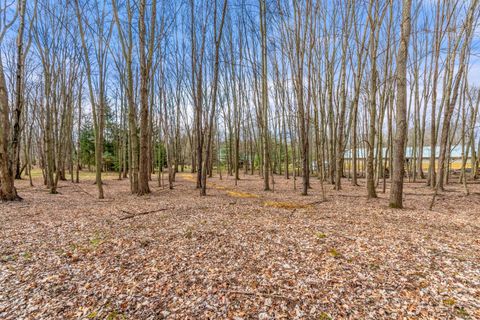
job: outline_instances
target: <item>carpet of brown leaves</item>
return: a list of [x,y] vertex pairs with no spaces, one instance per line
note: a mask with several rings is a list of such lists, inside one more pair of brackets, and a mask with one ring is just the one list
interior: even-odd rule
[[[480,185],[470,185],[472,195],[464,196],[461,186],[451,186],[438,200],[433,211],[427,210],[432,192],[421,183],[406,186],[406,210],[388,209],[388,191],[375,200],[366,200],[364,187],[352,187],[345,179],[343,191],[335,191],[327,184],[327,201],[321,203],[319,182],[313,178],[311,195],[302,198],[293,188],[294,181],[276,177],[275,192],[263,192],[259,176],[242,176],[236,188],[231,177],[210,179],[207,198],[198,196],[191,174],[178,175],[174,190],[158,187],[152,182],[152,195],[138,197],[130,194],[128,180],[119,181],[110,175],[105,181],[106,200],[96,200],[96,187],[90,179],[78,184],[61,182],[58,195],[50,195],[37,180],[33,188],[25,181],[18,182],[19,192],[25,201],[0,204],[0,319],[338,319],[480,319]],[[146,211],[155,211],[148,214],[125,218]]]

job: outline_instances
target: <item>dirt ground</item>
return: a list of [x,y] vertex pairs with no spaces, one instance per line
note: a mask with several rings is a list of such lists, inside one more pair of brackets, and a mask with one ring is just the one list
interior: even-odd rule
[[342,191],[336,191],[326,184],[327,202],[321,202],[319,181],[313,178],[309,197],[300,196],[300,190],[293,190],[294,181],[275,176],[275,192],[262,192],[262,180],[257,176],[242,176],[236,188],[232,177],[209,179],[208,197],[199,197],[192,174],[178,174],[174,190],[158,187],[156,181],[151,181],[152,195],[138,197],[130,194],[128,180],[119,181],[112,174],[105,179],[106,200],[96,200],[96,188],[90,175],[79,184],[61,181],[58,195],[50,195],[37,177],[32,188],[25,179],[16,183],[24,202],[0,203],[0,319],[347,319],[480,319],[480,184],[470,185],[471,196],[465,196],[460,185],[449,186],[431,211],[427,210],[432,192],[421,183],[406,184],[406,210],[388,209],[388,194],[379,193],[379,199],[367,200],[363,180],[360,187],[353,187],[344,179]]

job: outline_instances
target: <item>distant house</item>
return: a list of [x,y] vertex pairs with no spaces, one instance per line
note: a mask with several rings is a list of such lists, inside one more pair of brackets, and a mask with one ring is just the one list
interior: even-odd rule
[[[450,154],[452,158],[462,158],[462,153],[461,146],[457,146],[451,149]],[[366,158],[367,150],[362,148],[357,148],[357,158],[360,159]],[[414,158],[414,149],[411,147],[406,147],[406,158]],[[423,158],[429,158],[431,154],[431,147],[423,147]],[[352,159],[352,150],[345,150],[345,159]],[[388,150],[385,146],[382,150],[383,157],[387,157],[387,150]],[[440,147],[436,147],[435,152],[437,158],[440,152]],[[374,152],[376,155],[376,147]],[[417,157],[419,156],[417,153]],[[417,150],[418,153],[418,147]]]

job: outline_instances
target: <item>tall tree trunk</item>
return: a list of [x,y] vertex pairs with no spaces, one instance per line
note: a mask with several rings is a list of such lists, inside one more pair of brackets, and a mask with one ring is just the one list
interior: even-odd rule
[[10,124],[7,88],[4,73],[3,62],[0,55],[0,108],[1,114],[0,137],[0,200],[5,201],[11,201],[20,199],[14,186],[14,177],[12,167],[12,163],[8,149],[9,143]]
[[25,12],[26,0],[21,0],[18,4],[19,8],[20,24],[19,24],[16,42],[17,50],[16,75],[16,91],[14,115],[14,121],[12,141],[13,163],[13,168],[15,171],[15,179],[21,179],[20,164],[20,123],[23,106],[23,94],[24,96],[23,87],[24,59],[23,39],[25,24]]
[[[149,171],[150,164],[149,159],[150,159],[149,144],[149,129],[150,125],[149,116],[149,111],[148,86],[150,65],[145,51],[146,43],[146,31],[145,20],[146,0],[141,0],[139,4],[139,35],[140,69],[140,145],[139,164],[138,195],[142,195],[150,193],[149,182],[150,178]],[[153,1],[151,17],[152,21],[150,28],[154,28],[155,24],[155,15],[156,1]],[[149,38],[150,46],[154,39]]]
[[263,154],[263,169],[264,191],[270,191],[270,186],[269,182],[270,166],[269,141],[268,116],[268,107],[267,64],[267,47],[266,2],[265,0],[259,0],[260,12],[260,22],[261,44],[262,75],[262,88],[261,92],[262,100],[262,120],[261,118],[262,126]]
[[[206,146],[206,153],[202,171],[201,191],[200,194],[202,196],[206,196],[206,188],[207,170],[211,160],[213,160],[211,153],[212,153],[213,133],[213,129],[215,122],[216,111],[217,97],[218,86],[219,70],[219,61],[220,49],[225,18],[227,6],[227,0],[224,0],[220,25],[218,28],[218,34],[217,31],[217,27],[214,23],[215,50],[214,65],[213,77],[214,75],[212,92],[211,96],[212,102],[208,127]],[[214,13],[215,17],[216,22],[216,3],[215,5]]]
[[405,151],[405,145],[407,133],[407,70],[408,48],[410,35],[411,23],[410,13],[411,11],[411,0],[403,0],[402,19],[400,45],[397,57],[397,68],[396,72],[397,90],[396,117],[396,131],[395,136],[393,165],[392,182],[390,193],[390,207],[399,208],[403,208],[403,183],[404,173]]

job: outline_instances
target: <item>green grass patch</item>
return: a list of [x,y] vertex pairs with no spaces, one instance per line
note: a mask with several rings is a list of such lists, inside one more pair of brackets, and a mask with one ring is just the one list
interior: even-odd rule
[[321,232],[317,232],[315,235],[317,239],[324,239],[328,236],[326,234]]
[[329,253],[333,258],[338,259],[342,257],[342,256],[335,248],[331,248],[329,251]]
[[443,300],[443,304],[447,306],[454,306],[456,304],[456,300],[452,298],[447,298]]

